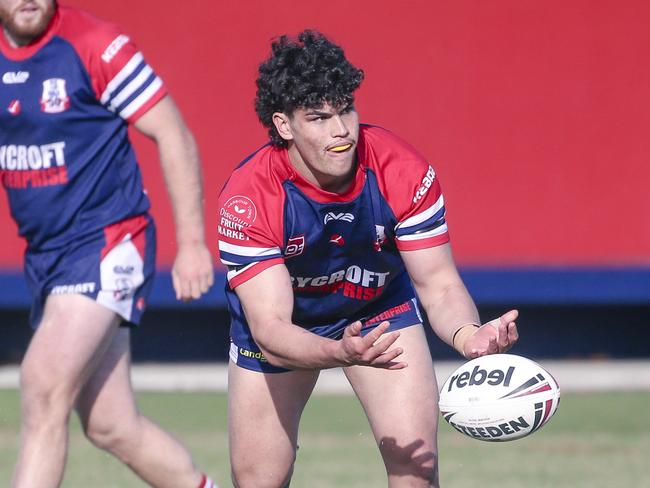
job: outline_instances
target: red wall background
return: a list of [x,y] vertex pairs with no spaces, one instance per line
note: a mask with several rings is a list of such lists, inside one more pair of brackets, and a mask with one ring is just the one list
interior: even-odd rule
[[[406,138],[433,162],[443,185],[456,258],[463,265],[650,265],[650,3],[645,0],[490,0],[402,0],[259,1],[63,0],[118,23],[137,43],[167,84],[195,134],[203,155],[207,212],[207,232],[212,250],[216,251],[216,201],[219,190],[233,167],[267,139],[253,112],[256,66],[268,54],[270,39],[284,33],[294,34],[306,27],[320,29],[344,47],[349,58],[367,73],[356,100],[362,121],[387,127]],[[159,266],[170,267],[175,251],[173,224],[153,145],[135,134],[134,138],[159,228]],[[24,245],[17,237],[4,200],[0,203],[0,224],[4,230],[0,267],[19,268]]]

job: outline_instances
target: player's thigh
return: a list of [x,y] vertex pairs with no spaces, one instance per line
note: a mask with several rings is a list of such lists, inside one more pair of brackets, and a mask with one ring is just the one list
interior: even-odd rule
[[281,373],[263,373],[242,368],[231,362],[229,368],[228,394],[229,398],[229,431],[231,458],[235,471],[241,464],[251,463],[262,464],[280,464],[284,465],[293,463],[297,444],[298,426],[302,412],[318,378],[319,371],[292,371]]
[[400,330],[400,336],[393,346],[403,348],[404,352],[399,359],[409,364],[406,368],[393,371],[382,369],[359,366],[345,368],[345,372],[366,413],[375,437],[385,460],[392,460],[402,463],[418,459],[426,466],[431,466],[437,451],[436,439],[438,422],[438,390],[431,357],[422,325],[415,325]]
[[109,347],[121,320],[116,313],[98,304],[94,300],[82,295],[72,294],[68,295],[49,295],[46,301],[42,319],[31,341],[22,364],[21,375],[21,386],[28,391],[32,385],[36,388],[52,385],[75,392],[79,390],[101,361],[102,357]]
[[130,328],[122,327],[117,330],[107,350],[98,365],[81,390],[77,399],[76,408],[85,429],[93,433],[102,434],[114,430],[117,424],[127,427],[137,421],[138,412],[130,378]]

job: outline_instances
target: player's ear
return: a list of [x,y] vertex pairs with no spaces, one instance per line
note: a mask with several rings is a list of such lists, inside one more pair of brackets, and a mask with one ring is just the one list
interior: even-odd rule
[[290,123],[289,116],[282,112],[275,112],[272,117],[273,122],[279,135],[285,140],[288,141],[293,139]]

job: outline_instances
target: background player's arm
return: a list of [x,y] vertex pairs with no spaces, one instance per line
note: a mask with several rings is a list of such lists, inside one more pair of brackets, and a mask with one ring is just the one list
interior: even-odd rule
[[443,341],[455,348],[467,358],[507,351],[517,341],[518,337],[515,321],[518,315],[517,311],[513,310],[479,328],[480,321],[477,309],[458,272],[453,259],[450,244],[443,245],[412,251],[402,251],[401,255],[425,312],[434,331]]
[[293,307],[293,291],[287,269],[284,265],[277,265],[268,268],[235,288],[244,309],[245,315],[256,343],[269,362],[273,365],[290,369],[320,369],[357,364],[389,369],[401,369],[407,365],[394,361],[402,352],[400,348],[389,349],[400,334],[394,331],[377,341],[389,325],[386,321],[362,338],[360,335],[361,324],[357,322],[346,327],[343,338],[339,341],[321,337],[293,324],[291,319]]
[[204,232],[204,203],[200,160],[197,146],[178,109],[170,96],[165,96],[135,122],[135,127],[157,143],[161,165],[174,213],[178,250],[172,271],[172,275],[177,298],[183,300],[196,299],[208,291],[213,282],[213,271],[211,255],[205,243]]

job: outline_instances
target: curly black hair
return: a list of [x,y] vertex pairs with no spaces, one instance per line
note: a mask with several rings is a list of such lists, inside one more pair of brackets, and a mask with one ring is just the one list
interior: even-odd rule
[[296,108],[318,108],[326,102],[337,108],[351,104],[354,100],[353,93],[360,85],[364,77],[363,71],[355,67],[347,60],[341,47],[333,43],[318,31],[306,30],[294,38],[284,35],[272,42],[272,55],[259,66],[255,104],[256,112],[262,124],[267,127],[272,144],[276,146],[287,147],[287,141],[281,138],[276,129],[272,119],[273,113],[281,112],[291,116]]

